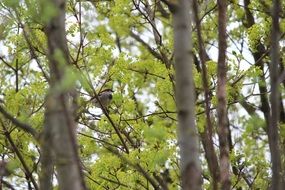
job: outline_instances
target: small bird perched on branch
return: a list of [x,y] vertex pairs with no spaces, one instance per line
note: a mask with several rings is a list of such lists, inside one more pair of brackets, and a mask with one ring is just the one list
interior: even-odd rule
[[93,101],[94,105],[97,107],[102,108],[101,105],[106,109],[107,107],[110,103],[112,99],[112,95],[113,91],[112,89],[106,89],[102,91],[98,94],[98,97],[100,102],[98,102],[98,100],[95,98]]

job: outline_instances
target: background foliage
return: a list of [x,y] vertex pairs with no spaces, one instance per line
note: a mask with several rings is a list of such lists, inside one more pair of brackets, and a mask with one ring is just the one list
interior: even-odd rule
[[[174,93],[173,58],[173,35],[171,15],[167,7],[162,1],[156,0],[77,1],[67,0],[66,32],[72,65],[66,68],[67,74],[61,89],[76,85],[78,98],[76,120],[79,124],[77,129],[79,149],[87,185],[91,189],[152,189],[157,187],[176,189],[179,184],[179,171],[176,129],[177,124]],[[269,95],[269,72],[270,30],[271,24],[270,13],[271,1],[247,0],[241,1],[233,0],[228,3],[228,25],[227,29],[228,41],[227,57],[228,69],[228,112],[231,136],[232,187],[238,189],[267,189],[270,184],[270,160],[266,126],[265,111],[262,105]],[[45,97],[48,87],[47,45],[43,26],[58,11],[45,0],[32,0],[18,1],[4,0],[0,5],[0,90],[1,106],[20,121],[28,124],[38,131],[42,130],[43,125]],[[7,161],[11,175],[3,178],[3,184],[9,188],[9,184],[18,189],[26,189],[31,187],[28,171],[37,179],[39,172],[39,144],[35,138],[14,126],[6,117],[0,114],[1,130],[0,147],[1,159]],[[216,108],[217,104],[216,93],[217,76],[216,72],[217,60],[217,1],[201,1],[199,5],[199,14],[204,42],[208,56],[207,66],[211,101],[211,119],[214,125],[214,142],[218,142],[216,134]],[[201,134],[204,130],[205,125],[203,87],[201,76],[201,67],[198,56],[198,44],[195,24],[193,24],[193,40],[195,69],[193,70],[196,90],[196,122]],[[94,95],[94,89],[97,93],[106,88],[111,88],[115,91],[108,118],[98,108],[94,108],[90,100]],[[281,73],[284,67],[285,2],[283,0],[280,5],[283,9],[280,14],[281,40]],[[203,172],[203,188],[211,189],[211,178],[204,155],[204,150],[201,145],[201,157]],[[280,121],[280,136],[283,149],[281,153],[284,166],[284,130],[285,114],[282,101],[280,101],[281,106]],[[128,149],[125,148],[115,131],[114,124],[119,130]],[[7,137],[10,136],[19,153],[18,155]],[[282,100],[284,94],[284,81],[280,87]],[[218,143],[214,146],[218,151]]]

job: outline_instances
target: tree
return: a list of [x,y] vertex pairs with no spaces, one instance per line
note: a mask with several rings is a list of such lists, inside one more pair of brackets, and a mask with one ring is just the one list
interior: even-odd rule
[[191,18],[189,13],[190,9],[190,1],[185,0],[177,1],[177,4],[168,4],[169,8],[172,12],[173,16],[174,42],[174,53],[175,61],[174,65],[175,71],[175,98],[177,106],[178,118],[178,142],[180,150],[181,164],[180,168],[181,172],[182,189],[201,189],[201,168],[199,158],[199,151],[198,134],[195,122],[195,99],[192,66],[192,52],[191,29]]
[[279,93],[279,79],[278,81],[279,75],[279,63],[280,59],[279,52],[279,40],[280,36],[279,21],[279,15],[278,15],[280,7],[280,1],[274,1],[272,11],[272,18],[271,41],[271,48],[272,46],[271,53],[270,73],[271,97],[270,95],[271,108],[271,112],[269,125],[268,132],[268,138],[271,155],[272,165],[272,184],[271,189],[282,189],[281,184],[281,160],[279,146],[279,137],[278,133],[279,115],[280,112],[279,107],[280,102]]
[[221,188],[225,190],[231,189],[230,172],[229,147],[228,138],[229,130],[227,112],[227,95],[226,91],[227,77],[227,66],[226,59],[227,39],[226,30],[227,18],[226,14],[227,8],[227,2],[222,0],[217,2],[218,6],[218,46],[219,53],[218,57],[217,74],[217,97],[218,101],[217,110],[218,122],[217,131],[219,138],[220,160],[220,174]]
[[70,63],[65,31],[65,0],[53,0],[50,5],[56,10],[56,14],[52,16],[44,29],[47,37],[48,49],[47,57],[49,61],[50,81],[49,79],[50,88],[45,103],[45,118],[43,134],[42,145],[42,168],[41,189],[52,189],[52,183],[51,179],[53,163],[55,164],[58,177],[59,189],[85,189],[85,183],[83,180],[83,174],[81,170],[81,165],[77,148],[77,142],[75,134],[76,127],[75,120],[72,110],[73,109],[70,104],[69,106],[70,98],[77,98],[72,96],[73,89],[66,84],[66,75],[69,75],[67,67]]
[[[4,0],[0,2],[0,141],[1,171],[9,171],[0,174],[1,186],[8,189],[44,189],[63,188],[65,177],[69,178],[71,173],[75,175],[73,188],[80,186],[84,189],[82,177],[88,189],[167,189],[187,188],[183,183],[190,178],[200,189],[218,189],[222,187],[234,189],[263,189],[274,188],[283,183],[284,172],[284,133],[285,113],[282,99],[284,95],[284,1],[277,2],[252,0],[236,1],[227,1],[227,6],[221,6],[224,1],[192,1],[190,12],[193,17],[191,24],[188,16],[178,22],[187,22],[186,28],[176,28],[180,11],[175,11],[174,7],[188,11],[188,6],[178,6],[181,1],[157,0],[118,0],[114,1],[92,0],[70,0],[58,8],[53,3],[58,1],[31,0],[19,1]],[[181,110],[184,106],[189,110],[190,128],[195,136],[186,142],[194,148],[194,154],[179,154],[184,151],[180,139],[185,133],[176,130],[181,127]],[[95,108],[92,102],[99,92],[109,87],[114,90],[113,99],[108,111]],[[190,93],[191,78],[188,74],[185,92],[181,93],[181,70],[175,67],[185,60],[188,65],[183,72],[191,73],[190,61],[193,57],[192,68],[194,88]],[[183,160],[187,155],[197,168],[197,175],[183,175]],[[181,105],[181,94],[185,94],[188,103]],[[58,158],[67,155],[70,160],[59,163]],[[273,18],[271,10],[274,4],[279,9]],[[69,172],[61,172],[66,165],[70,166]],[[181,60],[177,59],[180,54],[187,56]],[[184,31],[183,36],[177,35],[179,30]],[[63,111],[55,113],[57,107]],[[183,46],[188,49],[188,53],[183,50]],[[198,158],[201,164],[201,176],[199,165]],[[63,129],[70,132],[57,131]]]

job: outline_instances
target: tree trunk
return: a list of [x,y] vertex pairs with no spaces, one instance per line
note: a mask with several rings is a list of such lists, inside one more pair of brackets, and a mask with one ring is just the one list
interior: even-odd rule
[[174,50],[176,82],[176,101],[178,113],[178,140],[180,149],[181,169],[182,190],[196,190],[201,189],[201,168],[199,160],[199,150],[198,133],[195,124],[195,106],[194,89],[192,67],[193,60],[192,53],[191,28],[190,7],[190,0],[179,0],[177,4],[172,5],[171,9],[173,14],[174,36]]
[[[52,18],[46,26],[45,29],[48,41],[48,55],[50,71],[50,91],[46,98],[45,128],[43,136],[45,141],[42,147],[45,150],[42,150],[43,156],[48,156],[44,153],[49,153],[48,147],[54,155],[54,162],[56,167],[58,180],[59,189],[64,190],[71,190],[86,189],[84,183],[78,154],[75,134],[76,126],[73,116],[71,106],[68,104],[69,94],[73,89],[63,90],[60,88],[60,84],[63,84],[64,75],[69,73],[65,73],[65,70],[69,63],[69,55],[67,45],[65,30],[65,0],[50,0],[54,7],[58,11],[57,15]],[[45,162],[47,158],[42,158],[42,171],[50,170],[50,166],[44,164],[51,164]],[[49,147],[45,144],[48,141],[52,142]],[[44,187],[40,189],[49,189]]]
[[218,134],[219,138],[220,158],[220,177],[221,185],[223,190],[229,190],[231,186],[230,175],[230,170],[229,149],[229,144],[228,140],[229,130],[227,114],[226,86],[226,82],[227,80],[226,76],[227,74],[226,53],[227,44],[226,39],[227,39],[226,32],[226,21],[227,1],[223,0],[218,0],[218,41],[219,45],[218,66],[217,72],[218,74],[217,89],[218,107],[217,105],[218,123]]
[[279,75],[279,63],[280,59],[279,50],[279,41],[280,37],[279,20],[280,4],[279,0],[273,0],[272,19],[271,42],[271,59],[270,68],[271,90],[271,94],[270,98],[271,106],[271,111],[268,131],[269,147],[270,147],[272,167],[272,171],[271,190],[281,190],[281,163],[279,143],[278,127],[279,121],[280,112],[279,105],[280,104],[279,99],[279,83],[278,79]]
[[[42,133],[41,140],[41,155],[40,159],[41,163],[41,169],[39,181],[40,181],[40,189],[43,190],[52,190],[53,188],[53,183],[52,185],[53,177],[54,166],[54,162],[53,157],[54,159],[53,152],[50,146],[52,142],[51,134],[50,132],[50,128],[47,124],[43,124],[45,125]],[[47,116],[44,117],[47,119]]]

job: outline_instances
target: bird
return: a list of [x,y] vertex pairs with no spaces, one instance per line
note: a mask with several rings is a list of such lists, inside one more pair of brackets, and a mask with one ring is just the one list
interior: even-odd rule
[[112,89],[105,89],[99,93],[98,94],[99,102],[95,97],[93,101],[93,102],[95,106],[102,109],[102,106],[106,109],[110,103],[113,97],[112,95],[113,91]]

